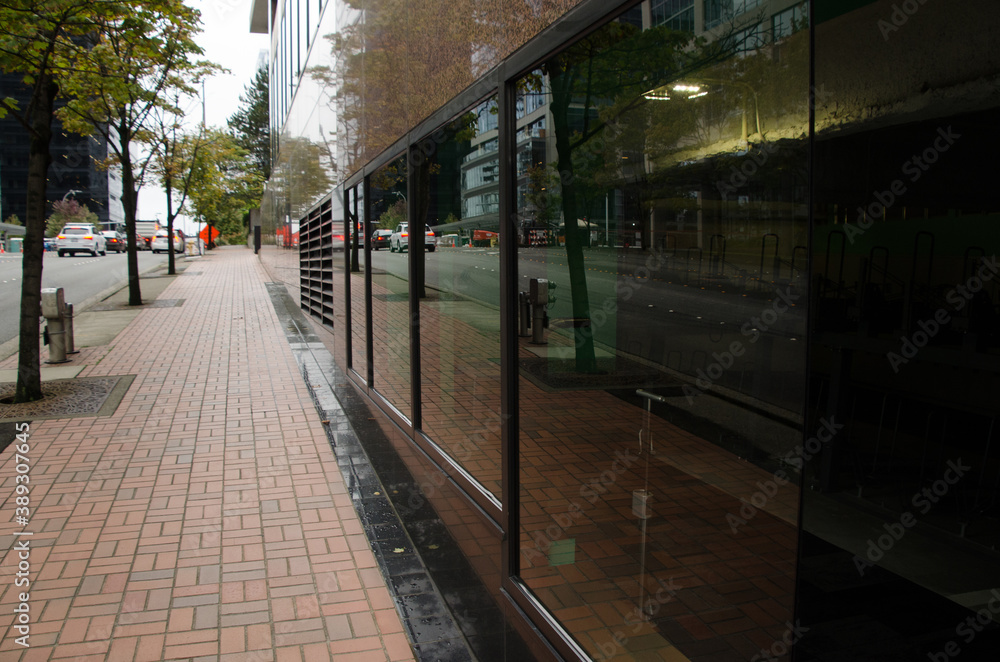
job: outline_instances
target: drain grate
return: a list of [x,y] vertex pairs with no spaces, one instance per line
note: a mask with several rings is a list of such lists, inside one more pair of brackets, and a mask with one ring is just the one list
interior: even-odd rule
[[35,402],[5,405],[2,401],[12,399],[16,386],[14,382],[0,383],[0,423],[11,422],[94,416],[109,416],[114,413],[134,379],[135,375],[91,377],[46,381],[42,383],[43,399]]

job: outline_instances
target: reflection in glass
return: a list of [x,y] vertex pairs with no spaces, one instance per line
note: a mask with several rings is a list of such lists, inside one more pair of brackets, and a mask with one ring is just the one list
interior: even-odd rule
[[418,216],[436,233],[434,251],[424,254],[425,294],[420,300],[422,421],[424,431],[499,499],[500,487],[499,251],[496,238],[499,225],[498,208],[497,107],[493,100],[468,111],[417,148],[432,156],[415,161],[416,205]]
[[[897,5],[885,0],[858,9],[817,3],[816,60],[815,175],[809,413],[816,427],[833,420],[839,431],[806,465],[804,481],[814,488],[804,492],[798,602],[804,625],[811,628],[800,649],[842,659],[993,660],[1000,649],[1000,562],[1000,466],[997,385],[1000,377],[1000,289],[996,259],[1000,246],[994,166],[1000,130],[1000,107],[995,86],[999,49],[993,33],[1000,19],[997,3],[979,3],[958,13],[949,3],[921,5],[919,20],[885,39],[864,37],[871,15],[889,16]],[[929,32],[952,37],[928,41]]]
[[[335,337],[334,348],[335,358],[339,366],[345,366],[349,365],[347,354],[347,334],[349,330],[346,290],[345,267],[340,254],[334,251],[332,258],[332,271],[333,311],[334,317],[333,330]],[[331,198],[332,234],[344,234],[346,227],[344,205],[344,192],[339,188],[333,192]],[[363,319],[358,322],[363,323]]]
[[330,63],[311,70],[329,86],[338,88],[339,109],[338,158],[343,175],[352,173],[402,136],[419,122],[576,4],[579,0],[533,0],[529,3],[511,3],[498,0],[458,0],[436,3],[416,3],[409,0],[383,0],[338,6],[338,30],[327,36]]
[[520,346],[521,577],[585,649],[595,657],[654,655],[669,659],[706,659],[705,641],[711,639],[713,659],[751,659],[748,642],[780,641],[792,612],[798,493],[796,469],[776,463],[800,442],[804,355],[806,193],[807,63],[803,32],[785,39],[781,56],[740,25],[726,24],[700,41],[670,26],[685,19],[652,21],[648,3],[629,10],[520,80],[515,136],[519,281],[533,306],[547,306],[547,328],[536,319]]
[[351,366],[364,381],[369,377],[367,346],[367,335],[368,317],[365,292],[365,273],[363,262],[365,255],[363,250],[357,251],[352,248],[354,244],[352,228],[356,230],[364,221],[364,188],[361,183],[347,190],[346,195],[345,223],[339,249],[347,251],[346,260],[341,260],[341,264],[349,264],[350,299],[351,303]]
[[[406,418],[410,418],[411,384],[409,292],[408,253],[378,251],[378,261],[371,264],[371,298],[373,337],[373,387]],[[401,157],[370,175],[370,217],[372,229],[391,229],[396,237],[402,237],[403,225],[406,221],[406,179],[407,167],[405,158]]]

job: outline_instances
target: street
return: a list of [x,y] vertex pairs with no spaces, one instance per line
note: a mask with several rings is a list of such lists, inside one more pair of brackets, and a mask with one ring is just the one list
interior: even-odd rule
[[[718,363],[731,366],[717,383],[742,391],[753,390],[758,398],[792,410],[798,406],[802,386],[800,376],[786,367],[796,365],[804,350],[805,307],[800,292],[786,282],[766,285],[757,291],[755,283],[748,292],[730,282],[726,285],[683,274],[682,266],[641,253],[624,257],[616,251],[587,250],[585,259],[592,328],[596,342],[639,358],[693,375]],[[497,249],[441,247],[425,256],[426,284],[499,309],[499,253]],[[519,290],[528,291],[530,278],[544,278],[555,284],[554,299],[548,311],[552,326],[568,332],[573,317],[565,249],[520,248],[518,266]],[[372,252],[373,273],[386,272],[404,281],[407,277],[407,254]],[[773,374],[765,389],[749,382],[748,372],[766,365]]]
[[[92,257],[88,255],[69,256],[61,258],[52,250],[44,254],[42,277],[42,288],[64,287],[65,302],[76,305],[97,294],[127,280],[127,254],[110,253],[106,256]],[[4,313],[0,318],[0,344],[16,337],[18,333],[22,272],[21,254],[2,254],[0,258],[0,308]],[[141,272],[167,260],[167,254],[154,254],[148,251],[139,251],[138,256],[139,271]]]

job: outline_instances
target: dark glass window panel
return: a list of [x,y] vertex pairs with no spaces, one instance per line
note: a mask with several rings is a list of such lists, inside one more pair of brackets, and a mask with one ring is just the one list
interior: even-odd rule
[[373,337],[373,387],[408,420],[411,415],[411,366],[410,349],[411,345],[409,261],[412,257],[408,251],[403,252],[409,242],[403,227],[407,222],[407,160],[402,156],[370,175],[370,221],[373,229],[388,229],[393,231],[393,253],[380,253],[378,263],[373,262],[371,272],[371,298]]
[[841,426],[830,442],[819,444],[806,466],[798,602],[803,624],[811,629],[800,646],[805,657],[819,652],[842,659],[977,660],[993,658],[1000,646],[996,621],[1000,600],[994,592],[1000,583],[995,550],[1000,534],[1000,459],[996,442],[1000,286],[994,265],[1000,242],[992,160],[999,137],[1000,104],[988,80],[995,79],[998,48],[992,32],[1000,17],[996,3],[977,2],[956,13],[954,6],[924,4],[915,12],[894,14],[901,6],[880,0],[859,8],[817,2],[815,31],[816,123],[809,421],[818,430],[824,420]]
[[[699,46],[666,25],[636,25],[633,11],[552,58],[517,84],[523,96],[514,139],[517,195],[518,289],[541,294],[549,319],[520,340],[520,577],[594,658],[654,656],[696,659],[750,659],[760,652],[747,642],[780,641],[792,615],[799,493],[797,470],[788,463],[801,439],[804,384],[807,217],[808,44],[801,38],[789,45],[780,64],[767,49],[743,49],[725,29]],[[764,603],[769,618],[757,618]]]
[[430,153],[429,158],[416,161],[417,214],[436,235],[423,256],[424,288],[420,299],[422,424],[425,433],[499,499],[501,479],[500,444],[500,366],[498,210],[499,200],[496,105],[491,99],[470,110],[417,146],[422,154]]
[[351,349],[352,353],[351,366],[364,381],[369,378],[367,346],[367,331],[368,319],[365,286],[364,250],[353,250],[352,228],[357,228],[364,220],[365,201],[363,185],[359,184],[348,190],[343,230],[340,236],[339,251],[348,250],[347,260],[350,266],[349,275],[351,310]]

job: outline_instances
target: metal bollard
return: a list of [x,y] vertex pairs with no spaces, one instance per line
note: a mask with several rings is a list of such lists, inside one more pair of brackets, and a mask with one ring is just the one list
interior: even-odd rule
[[48,320],[47,329],[47,334],[49,342],[49,359],[45,362],[52,364],[69,362],[66,356],[65,307],[63,288],[46,288],[41,290],[41,301],[42,315]]
[[67,303],[65,306],[65,320],[66,342],[66,354],[75,354],[80,352],[75,348],[73,304]]
[[548,343],[545,337],[545,322],[546,308],[548,304],[548,281],[545,279],[530,279],[530,291],[529,295],[532,314],[532,344],[536,344],[543,345]]

